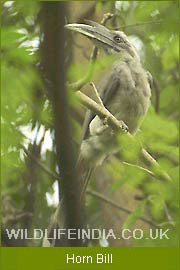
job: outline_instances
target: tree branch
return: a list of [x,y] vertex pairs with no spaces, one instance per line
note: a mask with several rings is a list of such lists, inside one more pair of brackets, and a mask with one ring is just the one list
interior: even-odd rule
[[[63,199],[61,205],[61,210],[64,217],[64,221],[58,219],[61,228],[71,228],[80,229],[84,227],[83,206],[79,199],[80,191],[76,166],[76,162],[77,158],[75,154],[74,147],[71,138],[72,133],[71,124],[69,120],[70,118],[69,106],[65,82],[66,78],[66,71],[64,50],[65,44],[65,31],[64,29],[66,13],[66,2],[42,2],[42,26],[44,38],[41,48],[41,58],[44,70],[46,81],[44,82],[49,91],[52,104],[52,109],[54,116],[54,125],[57,160],[58,169],[61,172],[60,189]],[[68,239],[67,234],[64,239],[56,239],[57,243],[54,245],[67,246],[82,246],[83,243],[82,239]],[[47,80],[51,83],[47,85]],[[59,28],[56,27],[59,23]]]
[[[124,122],[120,120],[120,121],[115,118],[105,107],[98,104],[96,102],[80,91],[77,91],[76,94],[84,106],[91,110],[102,119],[106,119],[106,123],[115,131],[126,131],[127,136],[131,139],[132,139],[134,143],[138,143],[134,136],[133,136],[128,132],[128,128]],[[163,170],[155,159],[143,148],[142,147],[141,153],[144,158],[151,166],[154,174],[160,178],[166,181],[172,181],[171,177],[164,171]]]
[[98,104],[93,100],[86,95],[80,91],[77,91],[76,94],[77,96],[80,100],[87,108],[91,110],[97,115],[101,118],[107,119],[107,124],[114,130],[122,130],[127,131],[128,129],[128,128],[123,121],[120,121],[115,118],[105,107]]
[[[86,194],[96,197],[96,198],[101,200],[110,205],[128,214],[132,214],[132,210],[131,212],[130,210],[119,205],[119,204],[108,198],[102,194],[98,192],[94,191],[88,189],[87,191],[86,189]],[[142,217],[139,217],[139,219],[148,224],[154,227],[158,228],[159,226],[153,223],[152,221]]]

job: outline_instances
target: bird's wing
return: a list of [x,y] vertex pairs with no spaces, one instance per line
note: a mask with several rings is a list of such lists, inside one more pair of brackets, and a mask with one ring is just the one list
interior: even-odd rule
[[[105,74],[104,79],[98,84],[97,89],[99,93],[104,105],[106,106],[108,103],[108,99],[109,101],[119,87],[120,81],[119,72],[112,68],[112,69],[109,73]],[[85,139],[86,139],[89,133],[89,125],[92,120],[95,116],[96,114],[90,110],[89,109],[86,113],[82,131],[81,142]]]
[[148,71],[146,71],[147,78],[151,89],[152,91],[153,85],[153,78],[150,72]]

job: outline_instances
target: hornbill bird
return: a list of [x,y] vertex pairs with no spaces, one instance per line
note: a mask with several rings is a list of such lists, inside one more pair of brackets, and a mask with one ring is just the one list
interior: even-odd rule
[[[113,55],[113,60],[110,65],[107,66],[107,72],[97,86],[97,89],[104,105],[118,120],[122,120],[127,126],[130,133],[135,134],[147,112],[150,104],[151,90],[151,81],[152,79],[150,73],[144,70],[141,63],[140,58],[136,49],[128,39],[124,32],[110,30],[104,26],[92,21],[87,20],[87,24],[67,24],[65,28],[79,33],[90,39],[98,48],[103,50],[107,55]],[[83,127],[82,138],[79,157],[77,164],[77,168],[80,172],[80,185],[82,185],[82,194],[84,194],[90,175],[94,167],[101,164],[107,156],[117,152],[119,148],[111,128],[104,124],[104,120],[99,118],[94,112],[88,110],[86,114]],[[53,219],[49,227],[50,235],[53,228],[64,228],[65,224],[63,210],[63,198],[61,201],[57,209]],[[57,240],[55,243],[49,243],[52,245],[60,245]]]
[[[65,28],[79,33],[90,39],[98,48],[103,50],[107,55],[113,55],[113,61],[107,67],[107,72],[100,81],[97,87],[99,94],[104,105],[118,120],[122,120],[127,126],[130,133],[135,134],[139,127],[148,110],[150,103],[152,78],[150,73],[143,69],[140,58],[136,49],[128,39],[124,32],[110,30],[104,26],[92,21],[86,20],[87,24],[69,24],[65,26]],[[79,168],[80,174],[84,173],[83,180],[88,179],[94,167],[101,164],[107,156],[118,151],[118,145],[110,127],[105,126],[104,121],[97,116],[92,111],[88,110],[84,122],[82,136],[82,140],[80,148],[80,153],[77,167]],[[88,181],[85,182],[83,190],[85,190]]]

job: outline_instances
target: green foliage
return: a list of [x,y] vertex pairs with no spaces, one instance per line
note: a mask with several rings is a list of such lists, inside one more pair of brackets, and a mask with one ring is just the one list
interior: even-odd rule
[[[15,208],[14,213],[29,213],[34,217],[30,221],[26,216],[20,220],[15,221],[16,223],[14,227],[22,227],[29,222],[29,227],[32,221],[37,229],[41,223],[41,227],[47,227],[48,223],[48,219],[51,214],[53,209],[47,207],[46,192],[51,189],[52,181],[50,181],[50,177],[32,162],[31,157],[27,157],[23,151],[22,144],[33,153],[32,148],[33,141],[32,137],[36,138],[35,130],[33,126],[36,121],[36,127],[40,126],[43,122],[52,120],[50,107],[48,101],[38,118],[38,108],[42,107],[41,102],[45,102],[42,91],[40,102],[38,99],[38,93],[42,85],[39,75],[35,66],[39,60],[38,54],[32,52],[32,41],[35,36],[37,41],[40,36],[34,20],[35,20],[39,9],[39,4],[31,2],[26,5],[14,1],[10,7],[3,6],[2,19],[1,39],[2,55],[1,67],[2,81],[2,93],[1,114],[2,118],[1,133],[2,168],[1,173],[1,182],[3,196],[10,196],[10,202]],[[50,159],[52,161],[52,157],[53,153],[51,151],[51,157],[47,158],[47,152],[45,155],[45,165],[50,166]],[[10,214],[10,207],[3,215],[7,218]],[[38,160],[38,151],[33,154]],[[12,226],[8,221],[4,226]],[[29,130],[26,135],[24,131],[25,128]],[[34,148],[38,148],[35,142]],[[31,23],[28,19],[31,16]],[[52,169],[55,170],[55,165]]]
[[129,214],[128,218],[127,219],[123,225],[123,229],[129,229],[131,226],[135,224],[137,220],[143,216],[145,211],[146,201],[141,201],[143,202],[140,202],[138,206],[133,210],[132,214]]
[[[105,170],[110,181],[106,194],[114,198],[117,191],[120,195],[125,190],[129,195],[127,200],[132,202],[132,213],[123,219],[123,228],[134,228],[140,217],[146,216],[158,225],[165,229],[172,226],[171,240],[167,243],[175,247],[177,240],[177,234],[176,230],[178,219],[179,193],[179,169],[178,165],[179,153],[178,101],[179,97],[178,89],[179,75],[178,70],[179,64],[178,43],[178,9],[176,1],[120,1],[115,8],[113,1],[97,1],[95,12],[90,19],[100,21],[104,13],[113,11],[117,15],[115,20],[107,23],[110,28],[128,26],[122,29],[127,35],[136,37],[142,44],[140,51],[145,68],[150,71],[154,79],[154,85],[152,91],[152,105],[139,131],[135,137],[139,143],[135,143],[125,135],[119,134],[116,138],[120,148],[120,154],[115,158],[111,158],[107,164]],[[40,3],[30,1],[25,4],[15,0],[9,7],[4,0],[2,6],[2,21],[1,36],[2,58],[1,63],[2,85],[2,99],[1,108],[2,124],[1,128],[2,156],[2,193],[9,198],[16,211],[32,214],[32,218],[28,220],[27,217],[17,220],[15,215],[14,222],[16,228],[28,227],[33,228],[47,228],[50,218],[55,206],[49,205],[46,197],[47,193],[54,194],[53,185],[56,179],[39,165],[40,164],[53,172],[57,172],[57,159],[54,144],[54,133],[52,107],[47,91],[42,84],[37,65],[40,60],[39,47],[43,34],[40,29]],[[82,50],[77,51],[74,45],[73,50],[74,56],[70,61],[67,72],[69,81],[76,81],[84,77],[89,67],[89,62],[82,60]],[[102,207],[99,201],[89,195],[87,199],[89,222],[93,228],[96,224],[102,228],[105,221],[108,217],[101,215]],[[69,92],[69,101],[73,110],[72,124],[74,129],[76,144],[80,137],[84,114],[81,110],[80,105],[73,92]],[[141,157],[141,144],[145,147],[159,163],[162,169],[170,175],[173,181],[167,182],[163,181],[158,171],[154,170]],[[98,78],[113,58],[100,55],[93,65],[94,74]],[[133,241],[131,245],[148,246],[160,246],[167,245],[165,241],[145,239]],[[138,202],[134,200],[134,195],[137,191],[142,195],[142,200]],[[102,194],[106,189],[106,181],[100,187]],[[13,226],[11,222],[6,222],[3,227]],[[108,224],[114,220],[114,216],[118,216],[117,212],[113,212],[113,217]],[[89,55],[84,38],[85,53]],[[48,149],[47,144],[48,138],[52,144]],[[173,227],[168,217],[170,216],[175,225]],[[24,153],[23,146],[27,149],[29,154]],[[141,227],[148,233],[147,226]],[[104,181],[103,174],[98,181]],[[8,211],[2,215],[9,216]],[[151,173],[151,169],[155,173],[154,177]],[[37,241],[34,245],[41,245]],[[95,180],[92,185],[96,186]]]
[[[120,150],[120,159],[127,162],[128,165],[113,159],[107,167],[108,172],[114,179],[111,192],[126,190],[132,193],[136,191],[140,191],[144,195],[140,195],[146,199],[142,201],[128,218],[124,225],[125,229],[133,226],[137,218],[143,215],[142,208],[144,212],[144,215],[148,215],[154,222],[163,226],[171,226],[168,216],[169,215],[176,224],[178,214],[179,192],[178,184],[179,182],[179,168],[178,164],[179,158],[179,128],[177,120],[179,108],[178,81],[178,60],[179,56],[178,51],[179,45],[177,32],[178,18],[176,3],[156,1],[145,2],[129,1],[129,5],[125,6],[121,5],[118,12],[120,25],[128,25],[139,24],[139,26],[129,27],[123,29],[130,35],[137,36],[143,43],[143,49],[145,52],[143,59],[145,67],[153,74],[154,84],[152,91],[152,105],[141,127],[141,130],[135,135],[136,139],[139,143],[135,144],[126,136],[119,135],[118,139]],[[142,162],[140,152],[140,145],[144,146],[158,162],[162,169],[170,175],[173,180],[168,183],[163,181],[157,169],[149,167],[149,164]],[[153,242],[144,240],[133,242],[134,245],[154,245],[161,246],[166,243],[157,239]],[[175,245],[177,240],[175,234],[176,229],[173,229],[174,233],[172,233],[171,245]],[[156,177],[152,177],[148,172],[142,169],[142,167],[155,171]],[[157,21],[161,22],[156,24]]]

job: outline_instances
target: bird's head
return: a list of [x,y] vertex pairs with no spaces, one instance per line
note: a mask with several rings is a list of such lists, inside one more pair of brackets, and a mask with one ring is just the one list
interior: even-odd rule
[[65,28],[74,31],[78,32],[89,38],[98,48],[102,49],[107,53],[120,53],[128,55],[132,58],[137,57],[137,53],[135,48],[134,47],[129,41],[127,37],[124,32],[120,31],[116,31],[110,30],[104,26],[95,22],[88,20],[85,21],[89,24],[69,24],[65,25]]

